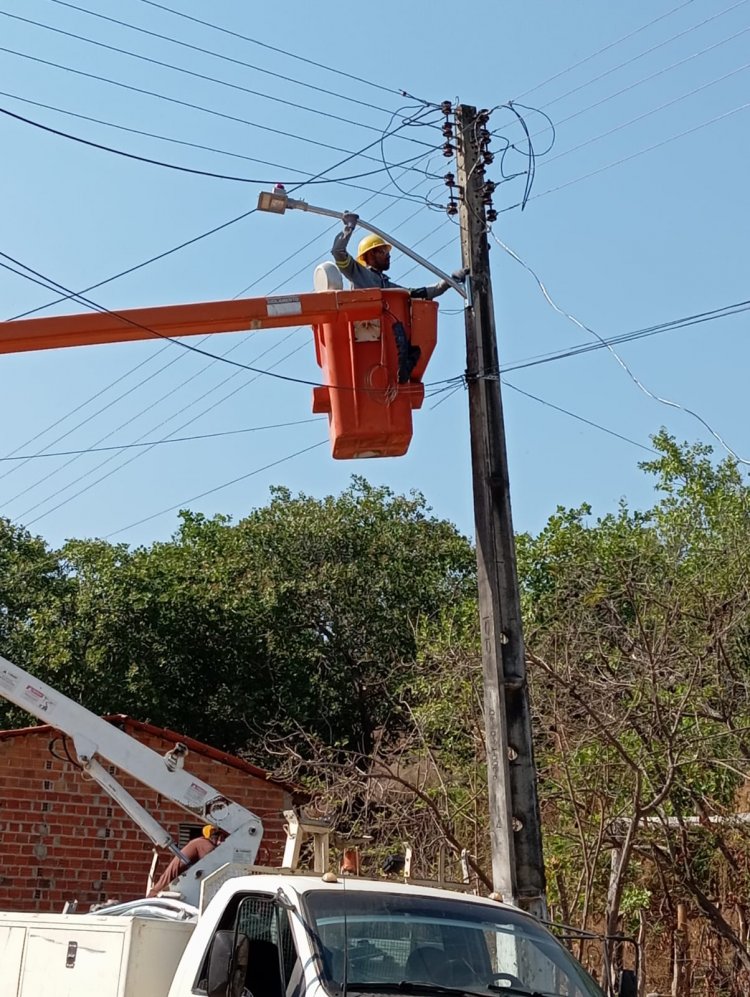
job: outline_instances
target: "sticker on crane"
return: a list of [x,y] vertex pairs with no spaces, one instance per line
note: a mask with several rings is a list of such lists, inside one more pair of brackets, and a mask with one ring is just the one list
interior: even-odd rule
[[17,684],[19,678],[18,674],[11,671],[5,668],[0,668],[0,687],[8,691],[13,691]]
[[299,296],[280,296],[267,298],[267,312],[268,316],[279,316],[301,314],[303,310]]
[[48,712],[55,704],[42,690],[28,684],[23,691],[22,697],[35,706],[37,710],[44,712]]
[[205,788],[194,782],[188,787],[186,794],[186,803],[191,806],[197,806],[202,804],[207,792]]

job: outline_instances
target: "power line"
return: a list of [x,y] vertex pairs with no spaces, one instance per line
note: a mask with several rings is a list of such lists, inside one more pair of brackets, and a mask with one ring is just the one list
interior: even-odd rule
[[127,28],[145,35],[160,39],[190,50],[200,52],[234,65],[238,65],[281,80],[361,106],[385,113],[389,113],[386,108],[308,83],[229,56],[223,53],[208,49],[201,46],[194,45],[168,35],[161,34],[134,24],[96,12],[62,0],[49,0],[54,3]]
[[[577,118],[591,110],[595,109],[624,94],[673,70],[734,40],[750,31],[750,27],[746,27],[679,60],[631,83],[624,87],[556,121],[554,127],[550,121],[548,125],[533,134],[533,138],[551,128],[555,129]],[[568,150],[544,162],[550,162],[574,150]],[[592,139],[574,148],[578,149],[597,139]],[[612,133],[606,132],[596,138],[598,138]],[[545,114],[542,110],[538,113]],[[497,130],[494,134],[498,134]]]
[[[22,519],[30,513],[61,495],[118,458],[119,453],[113,453],[92,467],[20,513],[17,518]],[[150,452],[153,447],[147,447],[131,455],[121,464],[112,468],[102,475],[42,514],[39,518],[44,517],[72,501],[122,469]],[[168,435],[180,432],[217,407],[220,403],[246,387],[260,376],[256,375],[219,401],[184,422]],[[189,403],[147,431],[134,442],[141,442],[148,434],[160,429],[178,416],[192,407],[215,390],[211,388],[197,399]],[[133,422],[151,408],[164,399],[159,399],[145,409],[128,419],[114,430],[100,438],[97,443],[109,438],[116,432]],[[272,368],[284,362],[288,357],[302,349],[302,344],[274,362]],[[57,471],[63,470],[79,459],[71,456]],[[290,338],[290,333],[284,340],[265,351],[264,355],[276,349]],[[56,471],[34,483],[33,487],[37,487],[51,478]],[[236,372],[221,383],[223,384],[240,375]],[[31,489],[27,489],[7,501],[11,502]],[[202,369],[187,380],[203,375]],[[180,385],[167,394],[173,394],[184,385]]]
[[502,382],[504,386],[534,401],[557,411],[598,430],[648,452],[657,453],[652,447],[647,446],[602,425],[522,389],[502,378]]
[[[195,110],[294,140],[334,151],[348,153],[352,156],[360,155],[364,158],[376,162],[381,162],[377,157],[366,155],[362,152],[352,154],[349,150],[288,131],[261,124],[257,122],[191,102],[183,100],[96,74],[88,72],[5,47],[0,46],[0,51],[39,64],[45,65],[86,78],[96,80],[123,89],[162,100],[169,103]],[[377,138],[368,148],[379,143]]]
[[[74,135],[30,119],[0,106],[0,113],[21,122],[46,132],[83,145],[133,160],[188,174],[248,184],[263,185],[274,183],[279,178],[271,179],[247,178],[207,171],[158,160],[115,148]],[[388,171],[390,166],[386,165],[353,176],[340,178],[343,181],[361,178]],[[425,157],[423,152],[396,164],[391,164],[391,168],[400,168]],[[339,178],[322,180],[316,178],[303,181],[306,184],[339,182]]]
[[162,10],[233,37],[259,46],[266,49],[349,79],[388,93],[405,96],[404,92],[323,64],[264,42],[254,38],[213,23],[200,19],[151,0],[141,0],[141,2]]
[[115,450],[119,451],[136,448],[153,447],[171,443],[192,442],[291,427],[322,421],[319,417],[253,427],[180,437],[169,437],[152,441],[137,442],[98,447],[98,446],[75,450],[45,452],[11,457],[0,457],[0,462],[43,459],[53,457],[78,456]]
[[697,24],[678,33],[629,59],[581,84],[559,95],[542,107],[546,108],[559,101],[602,79],[665,46],[673,41],[685,36],[745,4],[749,0],[737,0],[737,2],[705,19]]
[[224,483],[146,517],[117,530],[105,535],[105,540],[134,528],[168,513],[185,507],[189,504],[236,484],[264,471],[272,468],[318,448],[329,442],[327,438],[312,445],[296,451],[268,464],[262,466]]
[[533,87],[520,94],[515,100],[521,100],[537,90],[585,64],[600,55],[643,31],[691,4],[695,0],[686,0],[643,25],[611,42],[573,64],[549,77]]
[[[750,68],[750,63],[746,63],[723,75],[705,83],[654,108],[648,110],[627,121],[620,124],[569,149],[563,151],[544,161],[545,166],[585,147],[601,139],[609,136],[660,111],[668,108],[688,98],[730,78]],[[750,27],[743,30],[749,31]]]
[[[34,275],[28,279],[51,290],[56,289],[62,290],[72,298],[94,310],[120,320],[124,324],[144,331],[155,337],[168,341],[182,348],[213,360],[218,360],[239,368],[260,374],[264,374],[280,380],[312,386],[320,386],[319,382],[315,382],[261,370],[210,352],[194,345],[169,336],[134,320],[123,314],[102,305],[83,295],[77,293],[17,260],[8,254],[0,252],[1,256]],[[22,276],[26,275],[0,261],[0,266]]]
[[739,463],[750,465],[750,460],[741,457],[731,448],[718,433],[703,417],[693,410],[681,404],[665,398],[649,390],[632,371],[629,366],[607,341],[599,333],[559,306],[550,295],[538,274],[507,245],[489,230],[489,234],[498,245],[533,277],[548,304],[560,315],[594,337],[598,341],[609,351],[620,366],[641,392],[651,399],[671,408],[684,412],[699,421],[729,455]]
[[[259,91],[160,60],[50,25],[1,10],[0,15],[70,38],[163,68],[237,91],[330,119],[376,132],[382,130],[376,126],[371,125]],[[408,137],[407,141],[420,142],[420,140]],[[115,22],[131,27],[124,22]]]
[[[644,148],[566,182],[532,195],[528,200],[533,200],[561,190],[598,175],[608,170],[660,148],[674,141],[694,133],[710,125],[733,115],[750,107],[750,101],[732,109],[715,116],[699,124]],[[500,212],[508,211],[520,206],[521,201],[504,209]]]
[[606,346],[622,344],[663,333],[732,316],[750,310],[750,299],[730,305],[643,328],[604,339],[603,342],[577,344],[566,349],[510,363],[501,367],[501,373],[524,369],[602,349]]
[[[130,127],[117,123],[28,98],[9,92],[0,90],[0,95],[30,105],[132,134],[138,135],[177,145],[209,152],[267,166],[291,173],[301,173],[303,177],[311,179],[313,175],[290,166],[256,158],[237,152]],[[336,183],[369,193],[378,193],[396,200],[410,200],[422,203],[422,199],[407,194],[390,192],[383,189],[376,191],[338,178],[327,182]]]

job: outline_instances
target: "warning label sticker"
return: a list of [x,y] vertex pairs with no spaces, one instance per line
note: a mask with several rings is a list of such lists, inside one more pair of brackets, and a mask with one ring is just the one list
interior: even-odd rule
[[301,314],[302,308],[300,300],[298,296],[281,296],[268,298],[267,310],[268,316],[276,316]]
[[49,699],[45,693],[40,689],[31,685],[27,685],[23,690],[22,697],[35,706],[36,709],[47,713],[55,704],[53,700]]
[[206,795],[207,790],[201,786],[194,782],[192,782],[189,786],[186,793],[186,803],[191,806],[196,806],[201,805]]

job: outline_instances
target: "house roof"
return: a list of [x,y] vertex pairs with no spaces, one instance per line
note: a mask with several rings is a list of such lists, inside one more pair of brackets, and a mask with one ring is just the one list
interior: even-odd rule
[[[265,770],[241,758],[190,737],[156,725],[138,720],[125,714],[111,714],[102,718],[120,729],[150,734],[175,743],[179,742],[185,744],[190,751],[219,762],[261,780],[268,781],[285,789],[296,797],[304,795],[300,787],[284,781],[275,779]],[[0,730],[0,741],[30,735],[35,735],[52,732],[57,729],[52,725],[44,724],[15,729]]]

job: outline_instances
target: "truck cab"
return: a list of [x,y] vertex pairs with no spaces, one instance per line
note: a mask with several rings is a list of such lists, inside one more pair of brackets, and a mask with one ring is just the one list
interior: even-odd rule
[[260,875],[227,881],[211,901],[191,936],[168,997],[243,997],[342,997],[347,994],[393,994],[480,997],[504,993],[529,997],[602,997],[602,990],[545,927],[517,909],[498,902],[446,890],[412,886],[403,883],[314,876]]

